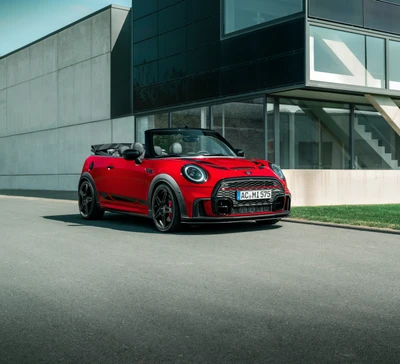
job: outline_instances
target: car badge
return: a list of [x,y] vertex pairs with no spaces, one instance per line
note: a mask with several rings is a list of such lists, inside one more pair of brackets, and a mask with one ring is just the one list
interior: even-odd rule
[[250,175],[251,175],[251,172],[250,171],[246,171],[245,174]]

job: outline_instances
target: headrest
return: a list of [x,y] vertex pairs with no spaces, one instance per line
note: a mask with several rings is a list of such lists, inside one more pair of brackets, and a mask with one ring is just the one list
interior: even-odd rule
[[183,149],[182,150],[182,145],[180,143],[176,142],[174,143],[170,146],[170,153],[175,154],[181,154]]
[[142,144],[138,142],[134,142],[131,146],[131,150],[132,149],[139,151],[141,153],[145,152],[144,151],[144,147],[143,144]]
[[158,146],[154,146],[154,150],[156,155],[159,156],[163,155],[162,154],[162,148]]

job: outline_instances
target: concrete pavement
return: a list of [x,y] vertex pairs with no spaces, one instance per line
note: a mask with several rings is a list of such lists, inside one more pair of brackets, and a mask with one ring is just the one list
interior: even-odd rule
[[340,363],[397,363],[400,357],[400,282],[399,278],[400,242],[399,236],[318,226],[284,223],[271,227],[261,227],[253,223],[188,228],[180,234],[168,235],[158,233],[149,221],[120,215],[107,214],[102,221],[88,222],[79,218],[75,201],[0,196],[0,363]]

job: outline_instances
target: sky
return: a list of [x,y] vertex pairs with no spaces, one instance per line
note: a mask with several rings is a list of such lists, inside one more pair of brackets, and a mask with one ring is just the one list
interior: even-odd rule
[[63,27],[104,7],[111,4],[129,7],[131,7],[132,0],[35,0],[0,0],[0,57],[5,55]]

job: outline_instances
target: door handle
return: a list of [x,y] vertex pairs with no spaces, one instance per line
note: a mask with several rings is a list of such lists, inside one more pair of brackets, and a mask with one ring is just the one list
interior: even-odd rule
[[107,166],[108,171],[109,170],[114,169],[114,166],[112,165],[108,165],[110,166]]

